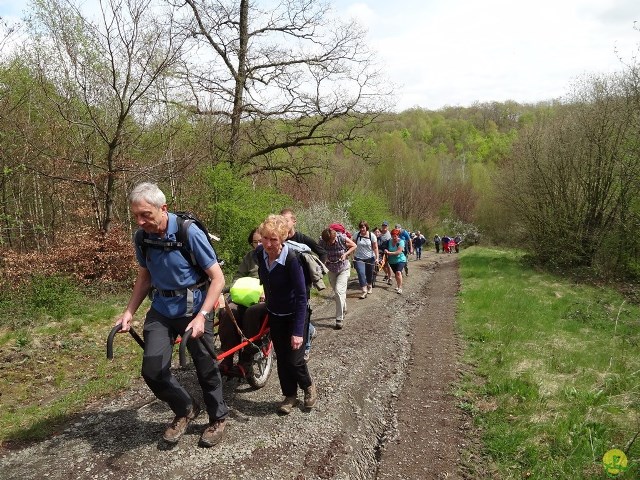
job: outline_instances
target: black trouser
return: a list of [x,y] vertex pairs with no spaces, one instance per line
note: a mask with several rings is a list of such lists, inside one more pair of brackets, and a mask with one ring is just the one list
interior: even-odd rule
[[[270,333],[277,359],[277,368],[282,394],[289,397],[297,396],[298,385],[303,390],[307,388],[312,384],[312,380],[310,376],[304,356],[304,340],[302,346],[294,351],[291,346],[291,339],[293,332],[294,314],[282,316],[269,313],[269,319]],[[308,309],[304,328],[303,339],[307,338],[309,320],[308,315]]]
[[[147,313],[143,330],[145,346],[142,365],[142,375],[145,381],[157,398],[167,403],[176,416],[183,416],[187,415],[192,405],[192,398],[171,372],[171,365],[173,345],[178,335],[182,335],[193,317],[184,317],[173,319],[163,316],[152,308]],[[195,366],[199,383],[202,389],[205,405],[211,422],[220,419],[225,418],[228,414],[228,408],[223,398],[222,383],[217,363],[209,354],[199,339],[190,339],[187,346]],[[206,320],[204,340],[213,346],[213,320]]]

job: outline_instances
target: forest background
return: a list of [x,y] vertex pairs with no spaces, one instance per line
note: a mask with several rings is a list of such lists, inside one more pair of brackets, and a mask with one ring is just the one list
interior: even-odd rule
[[[129,289],[136,273],[130,238],[134,230],[125,196],[140,181],[156,181],[167,194],[170,210],[192,210],[222,239],[215,247],[230,274],[249,247],[246,236],[268,214],[289,206],[297,212],[301,230],[314,237],[334,220],[352,228],[362,218],[374,226],[386,219],[431,238],[436,234],[461,234],[467,243],[493,243],[525,249],[528,259],[545,268],[616,283],[637,300],[637,280],[640,273],[640,73],[636,59],[622,59],[619,74],[578,78],[566,97],[532,105],[493,102],[430,111],[419,108],[393,113],[393,89],[365,43],[365,33],[358,25],[331,18],[323,4],[291,0],[263,7],[247,2],[104,0],[97,18],[89,18],[71,0],[34,0],[23,25],[2,25],[0,56],[0,298],[5,326],[12,328],[34,318],[24,312],[45,309],[50,316],[63,315],[65,292],[80,289],[104,293]],[[15,303],[16,291],[27,301]]]

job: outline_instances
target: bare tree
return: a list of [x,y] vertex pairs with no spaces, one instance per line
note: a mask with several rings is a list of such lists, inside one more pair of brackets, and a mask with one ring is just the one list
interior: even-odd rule
[[13,22],[8,21],[2,17],[0,17],[0,54],[4,55],[7,50],[10,50],[6,47],[11,44],[13,37],[14,39],[16,34],[19,30],[19,25]]
[[[75,147],[69,150],[69,171],[42,171],[43,175],[54,176],[60,180],[88,185],[91,189],[96,223],[104,232],[110,230],[114,217],[114,202],[119,185],[136,166],[132,160],[132,151],[147,126],[158,119],[158,103],[152,101],[151,91],[158,80],[180,57],[183,36],[176,29],[172,18],[167,16],[148,0],[100,0],[97,21],[71,0],[35,0],[33,16],[30,23],[36,42],[33,52],[49,102],[69,128],[68,140]],[[47,154],[47,145],[40,145],[43,155]]]
[[591,76],[578,85],[567,103],[556,108],[522,131],[514,149],[512,164],[508,168],[502,185],[503,201],[512,205],[525,228],[527,243],[541,260],[558,265],[583,266],[591,267],[598,257],[618,251],[619,246],[615,239],[629,209],[638,200],[640,165],[637,160],[638,131],[636,127],[637,110],[632,99],[623,88],[622,77],[614,75],[606,77]]
[[376,120],[378,113],[388,108],[390,88],[383,86],[372,55],[365,43],[365,32],[354,22],[345,23],[332,19],[326,4],[305,0],[283,0],[279,3],[261,8],[248,0],[186,0],[175,4],[180,11],[188,10],[184,18],[193,35],[191,61],[185,64],[184,77],[192,93],[191,107],[194,112],[214,118],[222,130],[212,137],[214,160],[228,162],[241,168],[245,174],[283,171],[298,177],[310,173],[318,166],[315,162],[305,161],[304,146],[346,144],[360,135],[363,127]]

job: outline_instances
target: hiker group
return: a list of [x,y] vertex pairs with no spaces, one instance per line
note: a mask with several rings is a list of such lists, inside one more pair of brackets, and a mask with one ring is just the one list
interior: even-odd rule
[[[148,295],[152,304],[146,314],[143,328],[144,348],[141,375],[156,397],[168,404],[175,416],[163,433],[163,440],[175,444],[204,407],[210,421],[200,437],[200,446],[212,447],[222,439],[229,410],[222,395],[222,376],[249,369],[255,352],[255,346],[247,346],[239,352],[239,361],[234,365],[232,355],[219,362],[213,361],[205,344],[214,345],[213,313],[224,290],[225,280],[206,228],[193,216],[169,212],[164,194],[154,183],[141,183],[134,188],[128,198],[131,212],[139,228],[133,240],[138,267],[136,279],[127,307],[117,320],[121,332],[129,331],[135,313]],[[223,352],[239,344],[241,334],[247,337],[257,334],[263,319],[267,317],[274,350],[277,357],[277,370],[283,399],[277,407],[279,414],[288,415],[298,404],[298,391],[303,391],[303,406],[311,410],[317,403],[317,388],[308,366],[312,340],[317,331],[311,320],[310,295],[312,286],[324,290],[323,276],[327,275],[334,294],[335,308],[335,330],[343,329],[347,313],[347,291],[352,262],[357,275],[360,300],[373,293],[375,278],[380,269],[384,272],[383,282],[390,286],[395,279],[395,293],[402,295],[404,278],[409,274],[409,256],[414,255],[420,261],[427,239],[418,231],[411,233],[398,224],[390,230],[387,220],[372,230],[366,221],[359,222],[357,231],[350,233],[339,223],[328,225],[317,241],[296,230],[296,218],[293,210],[285,209],[278,214],[269,215],[248,237],[249,249],[233,278],[226,308],[220,311],[218,333]],[[171,371],[173,345],[176,339],[191,329],[191,339],[187,343],[196,371],[204,402],[203,408],[178,381]],[[436,252],[445,240],[436,235]],[[453,239],[456,252],[461,241]]]
[[435,247],[436,253],[440,253],[442,250],[442,253],[459,253],[459,246],[463,240],[460,234],[458,234],[453,237],[446,235],[440,237],[437,233],[433,239]]

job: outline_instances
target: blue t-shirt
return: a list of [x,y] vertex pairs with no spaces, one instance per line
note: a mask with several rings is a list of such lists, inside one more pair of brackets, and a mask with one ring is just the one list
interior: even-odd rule
[[[197,284],[200,279],[200,272],[193,267],[185,258],[179,249],[166,250],[148,247],[146,251],[146,258],[142,255],[142,251],[136,247],[136,255],[139,265],[148,270],[151,276],[152,285],[159,290],[180,290]],[[192,223],[188,230],[188,243],[190,251],[194,253],[196,261],[204,271],[217,262],[215,253],[209,241],[202,230]],[[155,294],[151,306],[162,315],[171,318],[178,318],[187,315],[187,295],[168,297]],[[149,239],[175,241],[178,228],[175,214],[169,213],[167,231],[164,238],[150,233]],[[193,290],[193,312],[198,312],[206,295],[206,290]]]
[[388,247],[389,252],[396,252],[398,249],[403,252],[398,255],[388,255],[388,264],[396,264],[402,262],[406,262],[406,257],[404,251],[405,244],[404,240],[398,240],[398,243],[396,244],[393,243],[393,239],[389,243],[389,249]]
[[[409,243],[411,242],[411,238],[409,233],[404,229],[402,229],[398,237],[404,241],[404,250],[405,254],[408,253],[409,249]],[[405,260],[406,262],[406,257]]]

